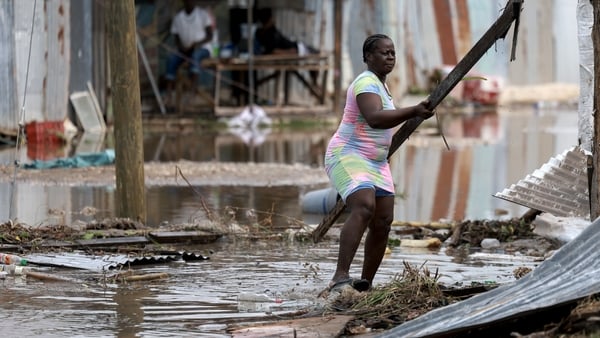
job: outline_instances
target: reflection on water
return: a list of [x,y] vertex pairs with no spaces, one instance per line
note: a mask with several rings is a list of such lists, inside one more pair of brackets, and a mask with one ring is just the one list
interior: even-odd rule
[[[315,305],[318,292],[325,286],[335,267],[337,244],[333,242],[313,243],[292,243],[284,241],[224,241],[213,244],[186,248],[200,252],[214,251],[209,260],[184,263],[175,263],[136,268],[139,274],[165,272],[170,276],[165,279],[119,285],[90,282],[90,276],[100,277],[93,272],[52,268],[48,272],[83,281],[76,283],[43,283],[31,279],[9,278],[0,282],[2,293],[0,305],[0,320],[3,324],[3,336],[84,337],[137,337],[141,336],[164,337],[201,336],[226,337],[226,324],[259,321],[284,310],[305,309]],[[431,272],[438,270],[441,275],[440,281],[447,285],[468,285],[472,282],[505,282],[513,280],[512,271],[518,267],[534,267],[538,264],[524,257],[512,261],[475,261],[455,262],[453,257],[440,252],[423,249],[395,248],[385,257],[375,283],[383,283],[401,273],[404,261],[418,268],[425,263]],[[276,295],[282,302],[264,302],[260,304],[262,311],[247,311],[240,299],[249,299],[248,295],[263,298]],[[363,257],[360,251],[350,273],[357,276]]]
[[[538,168],[552,157],[577,144],[577,113],[573,110],[531,110],[507,111],[443,117],[443,129],[451,149],[446,149],[441,137],[435,134],[435,128],[420,128],[421,134],[412,137],[393,155],[391,163],[397,191],[395,218],[399,220],[416,221],[479,219],[520,216],[526,209],[492,196]],[[145,135],[144,152],[146,161],[173,161],[184,160],[197,161],[303,163],[322,168],[323,154],[332,131],[270,131],[259,144],[247,144],[237,135],[225,133],[214,134],[196,131],[163,134],[155,133]],[[16,188],[15,214],[20,221],[30,224],[59,221],[88,220],[79,211],[90,205],[99,211],[95,218],[114,217],[114,187],[90,188],[34,185],[21,181]],[[266,211],[273,209],[275,213],[298,219],[306,219],[318,222],[320,217],[302,214],[299,198],[310,189],[323,188],[318,186],[298,188],[197,187],[209,205],[219,212],[228,207]],[[188,222],[202,215],[198,196],[187,186],[149,188],[147,197],[148,225],[153,226],[165,222]],[[8,206],[9,184],[0,182],[0,202]],[[10,158],[14,149],[0,150],[0,159]],[[8,210],[1,209],[0,219],[8,219]],[[22,162],[32,160],[22,156]]]
[[[281,295],[284,305],[315,301],[314,297],[325,285],[334,270],[337,251],[337,243],[298,243],[258,241],[249,242],[226,239],[213,244],[185,249],[203,254],[214,251],[210,260],[186,263],[174,263],[141,268],[142,272],[168,272],[168,279],[125,285],[103,285],[85,280],[91,273],[54,268],[48,272],[83,280],[79,283],[50,283],[12,277],[0,282],[0,316],[4,336],[84,337],[97,336],[162,336],[166,337],[199,336],[227,337],[224,326],[229,323],[266,319],[266,312],[240,312],[238,298],[241,294],[260,295]],[[573,110],[532,110],[445,117],[442,128],[452,150],[446,150],[440,136],[423,136],[427,129],[409,139],[392,158],[392,166],[397,186],[396,219],[426,221],[444,219],[475,219],[520,216],[525,209],[491,196],[537,169],[550,158],[577,143],[577,113]],[[272,132],[259,144],[247,145],[234,135],[211,135],[201,132],[170,134],[149,134],[144,137],[145,161],[246,161],[308,164],[321,167],[324,148],[332,131],[290,132]],[[78,220],[86,221],[114,216],[114,187],[66,187],[19,182],[16,188],[16,212],[18,219],[32,225],[43,223],[68,223]],[[419,267],[426,263],[428,270],[441,273],[440,282],[450,285],[468,285],[472,282],[506,282],[514,280],[513,271],[516,267],[534,267],[538,263],[526,257],[489,260],[453,253],[420,249],[395,248],[385,258],[375,283],[385,282],[402,271],[403,261]],[[289,218],[311,219],[314,224],[322,219],[322,215],[302,215],[299,198],[311,187],[196,187],[211,208],[222,212],[226,207],[240,208],[235,217],[243,221],[248,209],[274,212],[273,224],[284,227]],[[148,226],[163,222],[186,223],[205,217],[199,198],[188,186],[172,187],[149,187],[147,193]],[[9,183],[0,183],[0,205],[8,205]],[[0,152],[3,163],[11,163],[12,148]],[[351,274],[358,275],[362,254],[360,250]],[[92,216],[81,211],[89,205],[99,212]],[[8,219],[8,208],[1,208],[0,219]],[[22,162],[31,160],[20,154]]]
[[272,131],[262,136],[260,142],[246,143],[244,138],[232,133],[223,133],[191,132],[184,134],[179,133],[163,134],[149,134],[145,136],[144,145],[145,160],[167,162],[183,159],[193,161],[249,162],[270,163],[284,163],[288,164],[301,163],[317,166],[321,166],[324,149],[332,131],[318,129],[311,131],[301,131],[285,130],[276,132]]
[[516,182],[540,167],[552,157],[577,144],[577,114],[574,110],[526,111],[504,111],[500,114],[494,113],[478,114],[466,117],[444,119],[443,130],[451,149],[446,149],[441,137],[414,138],[398,150],[392,161],[392,167],[397,193],[403,196],[396,201],[396,219],[413,221],[483,219],[497,218],[501,215],[508,217],[519,217],[527,209],[493,197],[495,193]]

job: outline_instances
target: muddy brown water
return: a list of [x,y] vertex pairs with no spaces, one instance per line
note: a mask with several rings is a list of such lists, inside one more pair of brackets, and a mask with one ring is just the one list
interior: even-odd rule
[[[263,320],[277,314],[318,305],[315,296],[326,284],[334,269],[337,247],[336,241],[326,241],[318,244],[268,240],[252,241],[225,238],[213,244],[185,248],[209,256],[210,260],[184,263],[177,262],[134,267],[139,273],[166,272],[169,278],[123,285],[97,283],[100,273],[62,268],[43,268],[45,272],[69,277],[78,282],[50,282],[10,276],[0,282],[0,318],[3,336],[76,337],[183,337],[188,336],[227,337],[226,329],[229,324]],[[462,115],[444,120],[444,132],[452,150],[446,150],[434,128],[423,128],[425,136],[414,137],[398,151],[393,163],[397,182],[396,219],[414,221],[496,218],[520,216],[526,209],[491,196],[537,169],[551,157],[574,145],[577,139],[577,115],[575,110],[554,109],[544,110],[526,110]],[[332,131],[272,132],[252,147],[235,135],[158,134],[146,135],[145,150],[146,161],[244,161],[290,163],[306,163],[320,168],[324,143]],[[511,282],[516,267],[534,267],[539,263],[526,256],[514,255],[487,257],[423,249],[395,248],[384,260],[375,283],[383,283],[402,272],[403,261],[441,273],[440,282],[448,285],[467,286],[474,282]],[[114,216],[114,187],[60,187],[20,182],[18,188],[17,214],[19,219],[34,225],[61,220],[68,221],[98,219]],[[236,216],[242,224],[247,219],[245,210],[274,211],[273,223],[284,228],[291,217],[313,224],[318,223],[323,215],[305,214],[299,200],[306,192],[323,186],[281,187],[217,186],[199,188],[211,208],[218,210],[231,206],[241,209]],[[187,187],[150,187],[147,192],[148,224],[181,223],[204,217],[196,195]],[[460,167],[467,170],[468,179],[438,179],[443,173]],[[0,182],[2,204],[7,205],[9,184]],[[93,217],[80,213],[87,205],[98,210]],[[352,273],[358,275],[362,255],[360,251]],[[10,158],[11,149],[2,149],[0,159]],[[7,207],[0,209],[0,220],[8,219]]]

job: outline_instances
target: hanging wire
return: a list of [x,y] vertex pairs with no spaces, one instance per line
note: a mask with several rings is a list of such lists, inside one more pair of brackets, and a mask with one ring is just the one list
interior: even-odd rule
[[15,154],[13,178],[11,182],[9,214],[9,219],[12,220],[13,218],[13,205],[15,195],[16,181],[18,170],[20,163],[18,158],[20,150],[21,142],[21,136],[24,135],[25,107],[27,92],[30,66],[33,36],[33,31],[35,20],[35,15],[37,4],[37,0],[34,0],[31,25],[31,29],[29,47],[25,81],[23,93],[23,97],[18,125],[18,129],[15,148]]

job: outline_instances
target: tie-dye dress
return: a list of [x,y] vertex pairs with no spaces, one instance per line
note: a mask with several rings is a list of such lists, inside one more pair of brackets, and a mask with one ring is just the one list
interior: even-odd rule
[[375,129],[370,127],[360,112],[357,103],[356,98],[359,94],[368,92],[377,94],[381,97],[383,109],[395,109],[392,99],[383,83],[370,71],[363,71],[352,83],[347,91],[346,103],[343,116],[339,126],[329,142],[325,156],[324,166],[331,183],[338,192],[344,201],[351,193],[362,188],[379,188],[391,193],[394,193],[394,186],[387,157],[393,134],[393,129]]

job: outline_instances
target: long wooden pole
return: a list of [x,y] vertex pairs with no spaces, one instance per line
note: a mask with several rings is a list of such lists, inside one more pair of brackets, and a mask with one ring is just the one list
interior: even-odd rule
[[[342,52],[342,48],[341,43],[342,39],[343,19],[343,0],[334,0],[334,58],[333,63],[334,67],[333,74],[334,91],[333,106],[333,111],[336,115],[341,109],[341,74]],[[338,116],[341,120],[342,113],[340,112]]]
[[592,146],[592,154],[593,158],[592,169],[592,178],[590,184],[590,211],[591,221],[600,216],[600,173],[598,169],[600,168],[600,118],[597,113],[600,108],[600,21],[600,0],[592,0],[593,14],[592,38],[594,55],[594,65],[593,98],[593,120],[594,130]]
[[146,215],[143,146],[143,140],[141,116],[141,105],[136,38],[134,0],[106,0],[108,12],[106,16],[107,42],[109,50],[109,57],[112,88],[111,88],[114,116],[116,187],[116,212],[118,217],[123,217],[132,219],[145,223]]
[[[523,0],[509,0],[502,14],[447,76],[433,91],[430,95],[428,99],[430,103],[428,108],[432,110],[436,108],[441,102],[489,49],[494,45],[495,41],[506,36],[513,21],[518,21],[519,16]],[[422,117],[415,117],[405,122],[394,135],[389,149],[388,158],[400,147],[424,120]],[[345,205],[343,201],[339,199],[333,209],[325,216],[321,222],[313,232],[312,236],[315,243],[319,242],[333,224],[345,209]]]

